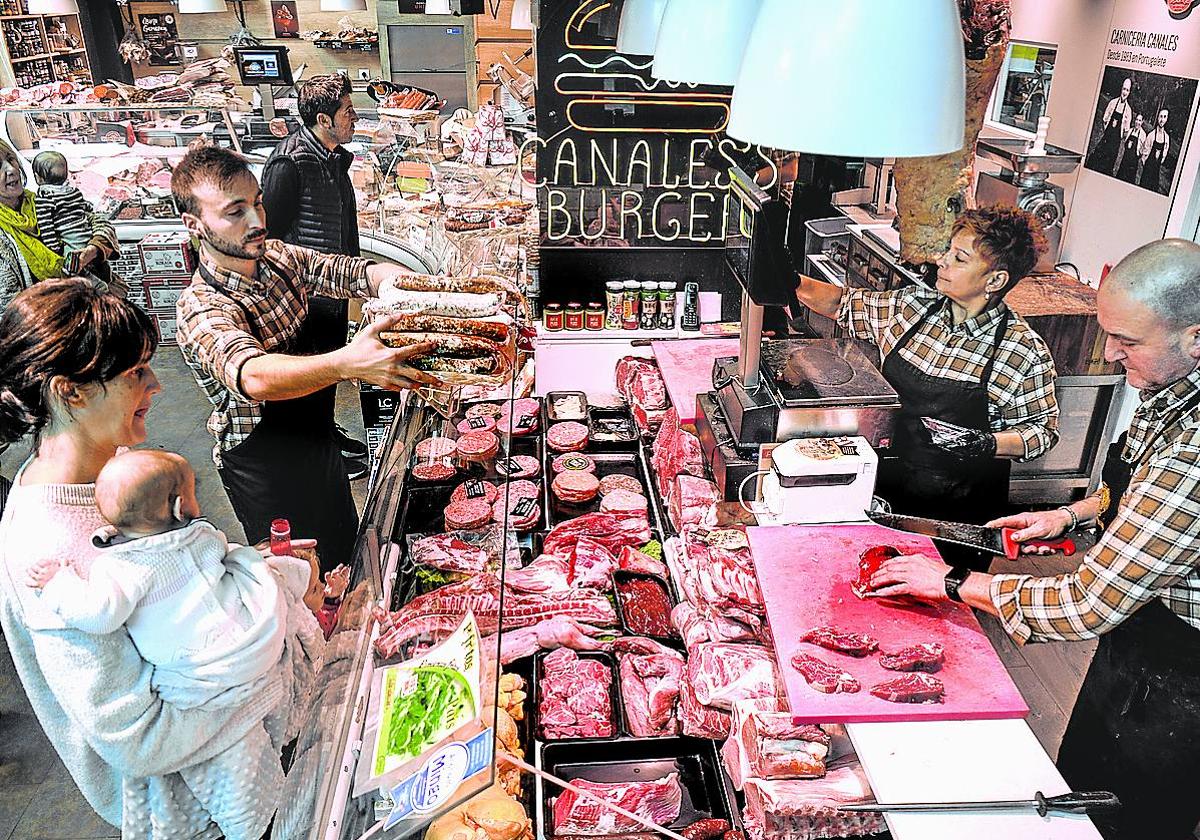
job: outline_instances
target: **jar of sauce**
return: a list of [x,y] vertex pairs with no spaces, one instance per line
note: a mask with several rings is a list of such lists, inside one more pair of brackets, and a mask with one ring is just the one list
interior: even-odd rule
[[564,325],[564,314],[560,304],[546,304],[543,310],[543,323],[545,331],[559,331],[563,329]]
[[641,285],[637,280],[624,281],[624,288],[622,318],[622,328],[628,330],[635,330],[639,328],[640,306],[640,289]]
[[605,326],[605,309],[603,304],[594,302],[588,304],[585,314],[585,329],[592,331],[596,331],[603,330]]
[[584,329],[584,309],[581,303],[577,302],[569,302],[565,310],[564,323],[565,329],[569,331],[576,331]]

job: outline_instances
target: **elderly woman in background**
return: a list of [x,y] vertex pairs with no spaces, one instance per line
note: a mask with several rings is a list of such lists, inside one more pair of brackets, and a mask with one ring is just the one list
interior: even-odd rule
[[[26,177],[15,149],[0,140],[0,309],[18,292],[33,282],[66,275],[64,257],[46,246],[41,240],[34,205],[34,194],[26,188]],[[105,219],[92,216],[92,238],[85,251],[94,251],[87,260],[81,256],[81,263],[89,263],[100,257],[108,257],[120,250],[115,230]]]

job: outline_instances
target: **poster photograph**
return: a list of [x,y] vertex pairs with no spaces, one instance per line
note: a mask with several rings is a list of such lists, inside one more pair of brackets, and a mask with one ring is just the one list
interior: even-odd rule
[[142,13],[138,15],[138,20],[143,42],[149,51],[149,65],[154,66],[171,66],[179,64],[176,48],[178,36],[175,14],[171,12],[163,13]]
[[271,11],[275,37],[280,39],[300,37],[300,28],[296,0],[271,0]]
[[1197,80],[1108,65],[1104,70],[1084,165],[1089,170],[1162,195],[1169,195],[1174,181],[1197,89]]

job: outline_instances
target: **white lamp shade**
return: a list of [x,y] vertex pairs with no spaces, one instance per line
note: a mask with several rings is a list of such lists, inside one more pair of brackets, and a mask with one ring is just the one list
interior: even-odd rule
[[636,55],[653,55],[662,19],[668,0],[626,0],[622,8],[618,29],[616,48],[618,52]]
[[532,30],[531,5],[531,0],[515,0],[510,20],[510,28],[516,30]]
[[965,69],[963,38],[956,0],[819,0],[765,0],[745,50],[745,58],[734,88],[728,134],[737,139],[786,150],[853,157],[913,157],[949,153],[963,147]]
[[426,0],[425,10],[425,14],[451,14],[450,5],[449,0]]
[[[762,0],[669,0],[663,15],[655,48],[651,75],[656,78],[676,82],[732,86],[737,78],[747,40],[753,28]],[[791,0],[806,4],[831,2],[837,4],[843,0]]]
[[78,14],[79,10],[76,0],[28,0],[27,7],[29,14],[43,14],[47,15],[64,14]]
[[334,12],[343,11],[363,11],[367,10],[367,5],[366,0],[320,0],[320,11],[330,11]]
[[227,10],[225,0],[179,0],[179,7],[178,9],[180,13],[203,13],[224,12]]

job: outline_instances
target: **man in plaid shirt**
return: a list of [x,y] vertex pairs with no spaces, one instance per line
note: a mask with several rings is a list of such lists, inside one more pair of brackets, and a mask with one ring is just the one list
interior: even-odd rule
[[[1043,340],[1002,302],[1004,295],[1032,270],[1044,245],[1039,222],[1023,210],[999,206],[969,211],[957,220],[948,252],[938,261],[936,288],[917,286],[884,291],[843,288],[802,276],[797,292],[799,301],[827,318],[834,318],[849,336],[870,342],[879,349],[884,377],[898,393],[902,406],[890,448],[879,464],[878,490],[899,513],[979,523],[998,515],[1007,503],[1010,461],[1036,459],[1058,441],[1054,364]],[[956,549],[962,562],[985,570],[991,558],[966,549]]]
[[214,459],[233,507],[251,544],[267,538],[273,518],[287,518],[296,537],[316,538],[323,571],[350,561],[359,523],[332,418],[336,383],[354,378],[395,390],[436,383],[436,379],[405,364],[411,356],[430,350],[428,344],[393,350],[380,343],[378,333],[393,326],[394,319],[381,319],[359,333],[351,343],[331,352],[321,352],[319,338],[307,323],[309,295],[349,298],[373,297],[381,282],[405,270],[346,255],[329,255],[267,238],[261,188],[243,158],[225,149],[207,147],[189,152],[172,174],[172,190],[187,229],[201,241],[200,263],[191,284],[177,302],[178,342],[185,359],[213,407],[207,426],[215,438]]
[[1100,492],[1060,509],[1006,517],[988,524],[1016,528],[1017,541],[1059,537],[1083,523],[1099,522],[1104,530],[1075,571],[1055,577],[972,573],[920,555],[887,561],[871,581],[877,596],[906,594],[929,601],[952,598],[999,617],[1007,631],[1019,643],[1100,637],[1099,645],[1075,706],[1059,753],[1058,766],[1072,788],[1116,791],[1124,806],[1112,821],[1096,818],[1106,838],[1190,839],[1200,817],[1200,800],[1194,788],[1200,775],[1200,359],[1200,245],[1177,239],[1154,242],[1131,253],[1110,273],[1098,296],[1098,319],[1108,335],[1105,357],[1123,363],[1129,384],[1142,394],[1130,428],[1110,449]]

